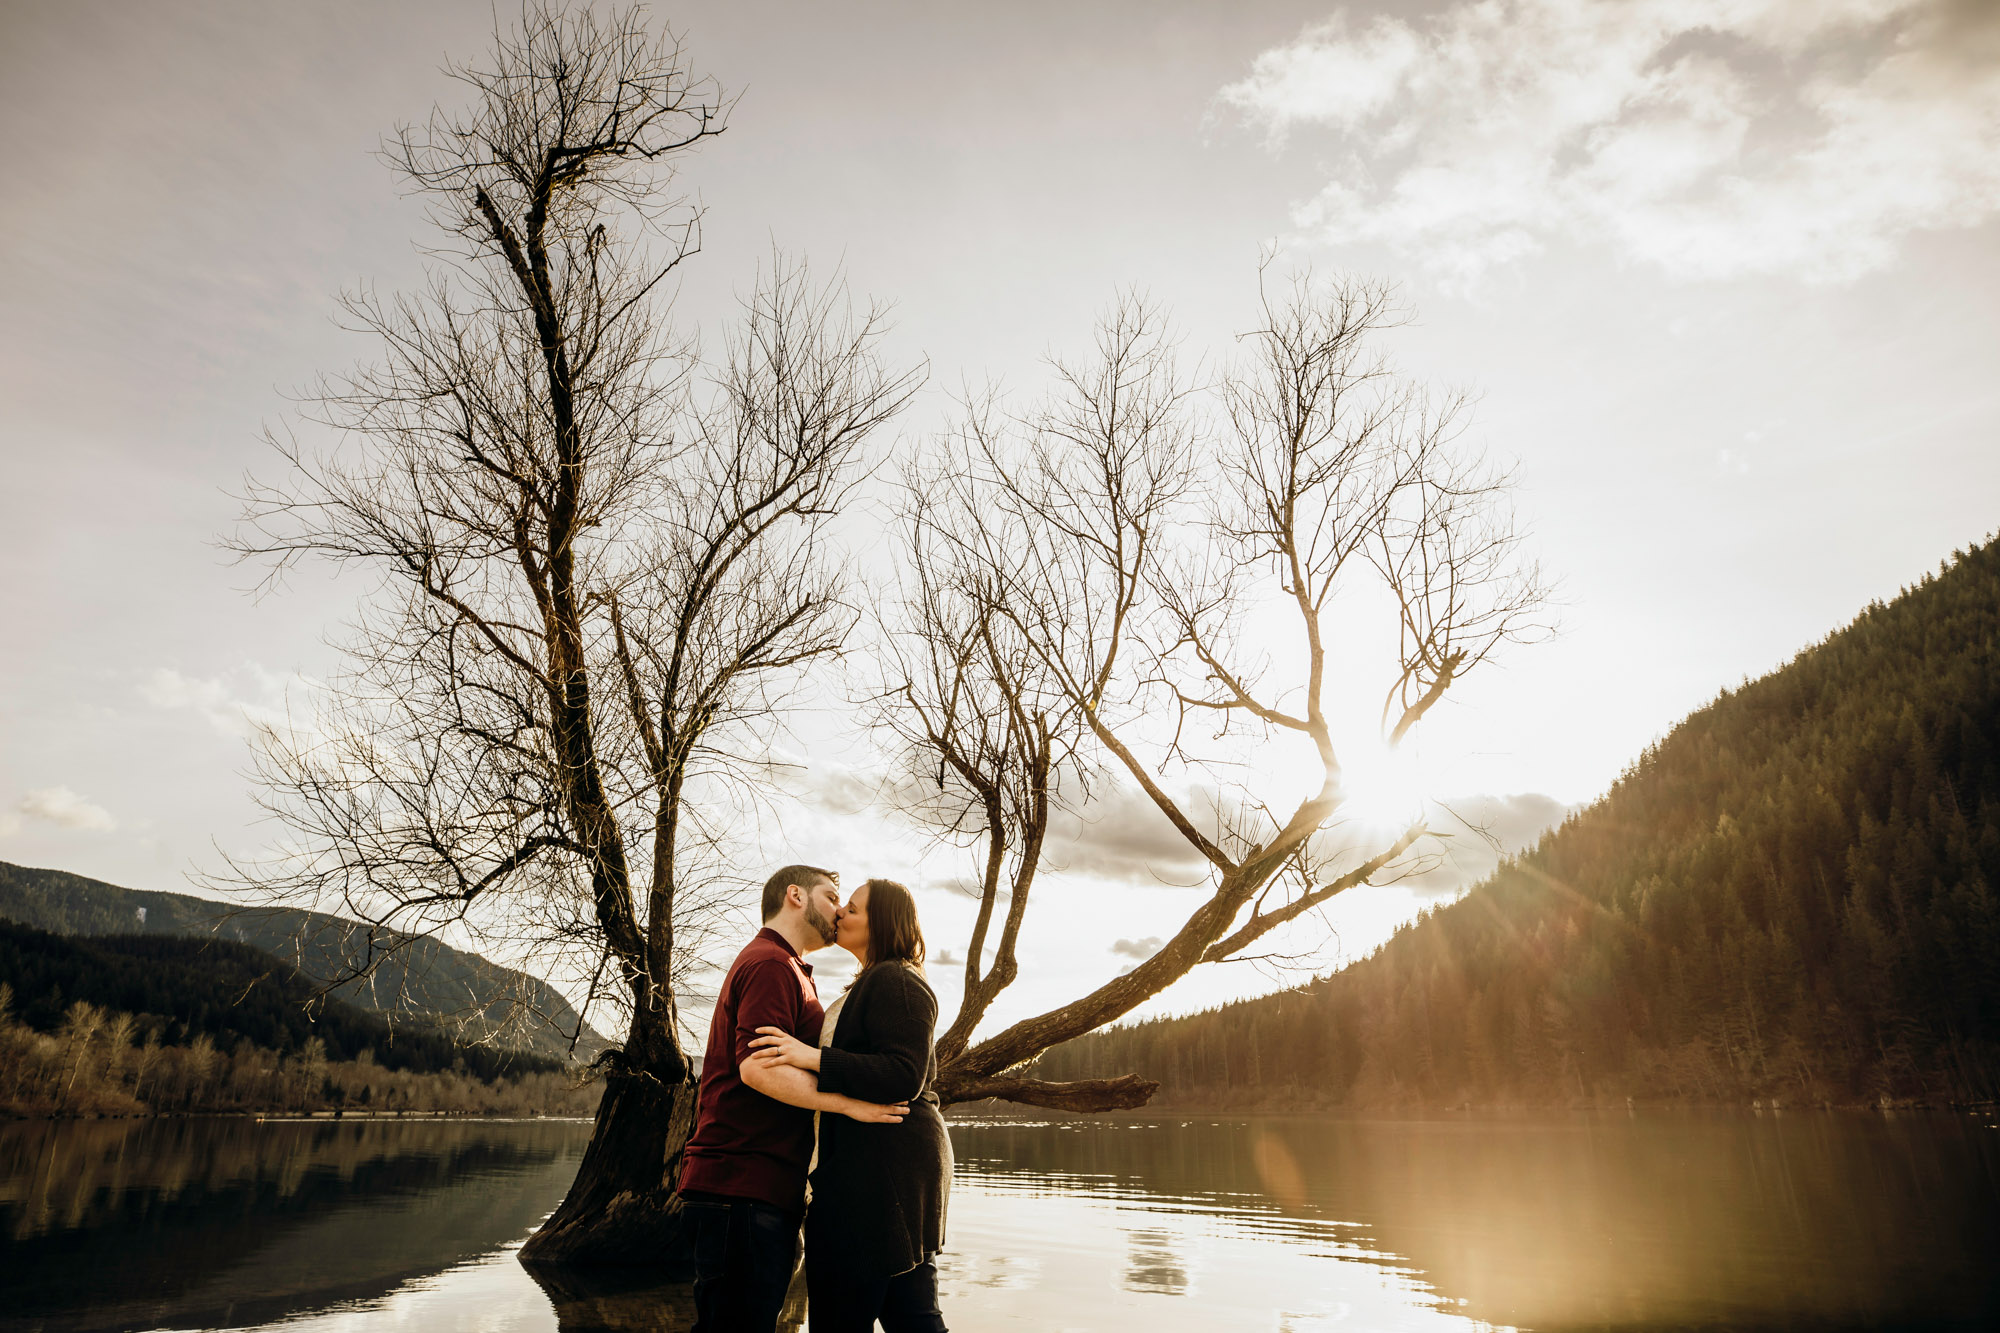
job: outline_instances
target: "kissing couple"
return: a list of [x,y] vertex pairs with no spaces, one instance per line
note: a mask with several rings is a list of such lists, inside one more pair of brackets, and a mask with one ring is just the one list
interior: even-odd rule
[[[762,892],[762,927],[736,958],[721,985],[708,1036],[694,1132],[685,1149],[678,1190],[688,1219],[695,1269],[696,1333],[773,1333],[797,1265],[802,1228],[812,1333],[864,1333],[879,1324],[888,1333],[947,1333],[938,1303],[935,1258],[942,1246],[953,1155],[934,1092],[936,997],[923,976],[924,943],[912,894],[895,880],[869,879],[842,904],[835,872],[793,864],[771,876]],[[855,956],[860,969],[850,987],[823,1009],[805,954],[835,943]]]

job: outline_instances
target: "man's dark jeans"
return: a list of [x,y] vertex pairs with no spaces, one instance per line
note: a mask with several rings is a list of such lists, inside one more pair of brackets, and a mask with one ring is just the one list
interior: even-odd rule
[[723,1200],[713,1195],[697,1200],[682,1197],[690,1226],[695,1272],[696,1333],[772,1333],[782,1310],[799,1258],[800,1217],[773,1206],[750,1200]]

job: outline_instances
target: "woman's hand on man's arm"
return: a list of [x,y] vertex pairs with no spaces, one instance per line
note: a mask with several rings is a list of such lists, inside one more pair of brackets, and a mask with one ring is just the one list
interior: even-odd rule
[[783,1028],[772,1026],[761,1026],[756,1029],[758,1035],[749,1044],[753,1051],[752,1060],[759,1060],[771,1065],[787,1065],[815,1073],[821,1068],[821,1052],[818,1046],[805,1043]]

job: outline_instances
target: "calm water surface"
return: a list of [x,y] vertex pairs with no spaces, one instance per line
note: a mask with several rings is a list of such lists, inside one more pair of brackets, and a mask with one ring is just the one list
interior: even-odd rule
[[[1795,1329],[2000,1328],[2000,1127],[1990,1118],[1937,1115],[1659,1113],[1416,1119],[1142,1117],[1064,1122],[955,1121],[959,1168],[941,1277],[947,1317],[954,1329],[1143,1330]],[[584,1122],[296,1123],[214,1120],[0,1124],[0,1330],[283,1329],[290,1333],[651,1331],[685,1328],[686,1291],[631,1281],[543,1286],[513,1261],[519,1242],[562,1196],[590,1131]]]

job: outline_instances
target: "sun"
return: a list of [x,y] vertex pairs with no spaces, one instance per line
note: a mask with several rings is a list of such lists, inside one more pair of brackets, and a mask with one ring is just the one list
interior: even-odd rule
[[[1435,795],[1433,777],[1426,773],[1414,746],[1391,747],[1372,735],[1349,739],[1336,750],[1341,766],[1341,801],[1333,820],[1373,831],[1400,831],[1422,816]],[[1273,744],[1260,758],[1269,780],[1267,800],[1287,806],[1313,793],[1325,778],[1318,756],[1309,743]]]
[[1393,747],[1372,738],[1364,744],[1346,746],[1341,756],[1343,801],[1336,816],[1373,828],[1401,830],[1422,816],[1434,794],[1414,746]]

